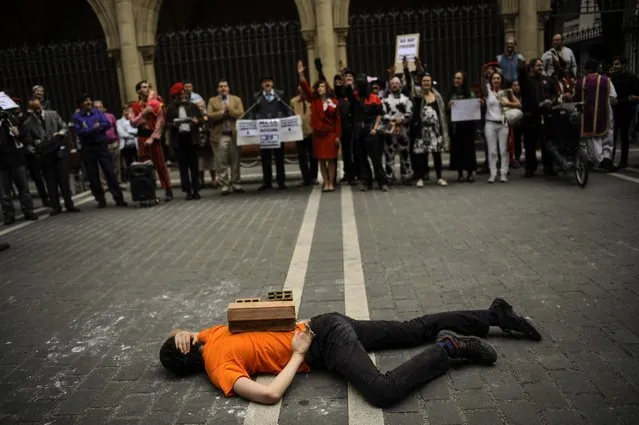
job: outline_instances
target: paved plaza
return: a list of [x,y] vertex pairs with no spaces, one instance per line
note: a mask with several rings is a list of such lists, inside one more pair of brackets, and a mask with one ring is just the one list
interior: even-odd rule
[[[180,199],[148,209],[96,209],[91,197],[78,196],[82,214],[65,214],[12,228],[0,227],[0,239],[13,247],[0,255],[0,424],[114,424],[373,425],[515,424],[524,425],[636,425],[639,419],[639,169],[608,175],[593,173],[585,191],[568,178],[523,179],[520,170],[514,171],[509,184],[486,185],[484,175],[474,184],[453,183],[442,189],[432,181],[423,189],[395,185],[388,194],[378,191],[362,193],[343,186],[334,193],[321,193],[318,187],[258,193],[252,183],[245,194],[222,197],[207,188],[201,201],[186,202]],[[171,328],[198,329],[225,322],[226,305],[236,298],[261,296],[284,287],[298,287],[300,319],[333,310],[378,319],[407,319],[420,314],[459,309],[487,308],[494,297],[503,297],[537,323],[545,339],[538,343],[506,337],[497,329],[488,336],[500,355],[494,367],[460,366],[422,388],[396,407],[380,411],[365,405],[344,381],[324,373],[298,375],[279,406],[260,407],[235,398],[224,398],[203,375],[182,380],[167,374],[159,363],[158,350]],[[393,368],[419,349],[376,353],[376,362],[384,371]],[[366,285],[356,285],[361,270]]]

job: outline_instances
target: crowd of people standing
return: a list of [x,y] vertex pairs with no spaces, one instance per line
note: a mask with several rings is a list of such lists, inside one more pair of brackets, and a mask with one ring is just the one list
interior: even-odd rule
[[[139,98],[122,108],[119,120],[106,110],[104,103],[87,94],[80,95],[71,125],[77,138],[68,144],[69,127],[44,97],[44,87],[36,85],[26,107],[2,112],[0,163],[0,195],[4,221],[8,226],[16,221],[12,195],[15,187],[26,220],[37,220],[27,182],[27,170],[45,207],[51,207],[51,216],[62,212],[61,195],[67,212],[79,212],[72,199],[69,183],[69,158],[81,151],[82,167],[99,208],[106,208],[105,185],[119,208],[127,206],[121,185],[129,178],[127,171],[134,161],[152,161],[167,202],[173,199],[166,147],[177,153],[181,187],[187,200],[199,200],[206,170],[222,195],[243,191],[240,173],[240,149],[237,144],[236,120],[281,118],[297,114],[301,117],[304,138],[296,143],[303,186],[318,184],[318,170],[322,175],[323,191],[332,192],[337,184],[337,160],[341,152],[344,174],[340,182],[359,186],[363,192],[372,189],[375,183],[384,192],[394,183],[423,187],[430,174],[430,155],[438,186],[447,186],[442,154],[450,151],[450,169],[457,172],[457,182],[475,182],[477,173],[487,172],[489,183],[507,181],[511,169],[525,166],[525,177],[533,177],[538,169],[537,150],[541,147],[543,174],[554,175],[557,170],[550,148],[554,139],[551,109],[564,102],[584,102],[580,136],[589,143],[594,165],[608,171],[628,166],[630,130],[636,121],[639,102],[639,78],[627,71],[625,58],[615,58],[611,69],[603,70],[598,62],[589,60],[580,76],[573,51],[563,45],[561,34],[553,36],[553,46],[542,57],[528,60],[516,51],[515,39],[507,39],[505,52],[483,66],[481,82],[472,86],[465,71],[452,74],[452,88],[448,94],[439,93],[436,81],[416,57],[411,71],[405,58],[402,73],[396,74],[393,65],[386,81],[343,67],[330,84],[318,58],[314,64],[321,77],[311,85],[306,79],[304,63],[298,62],[298,94],[288,102],[284,92],[275,88],[274,78],[267,75],[260,79],[260,90],[254,94],[251,106],[245,110],[242,99],[231,94],[228,79],[219,79],[216,94],[206,102],[187,80],[175,83],[170,90],[171,99],[167,104],[147,81],[140,81],[135,88]],[[283,144],[278,147],[259,149],[263,178],[259,191],[273,189],[273,159],[278,190],[287,190]],[[452,122],[451,114],[456,102],[476,98],[481,106],[481,120]],[[478,167],[476,143],[478,136],[484,139],[486,163]],[[621,139],[621,155],[617,166],[613,162],[617,138]],[[395,158],[399,156],[399,176],[395,173]]]

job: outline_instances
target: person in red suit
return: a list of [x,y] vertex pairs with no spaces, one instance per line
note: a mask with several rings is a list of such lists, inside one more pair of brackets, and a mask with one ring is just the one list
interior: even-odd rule
[[154,96],[151,92],[150,84],[144,80],[136,84],[136,91],[139,97],[138,101],[132,103],[129,112],[129,116],[132,126],[138,128],[138,157],[141,162],[151,160],[157,172],[161,186],[165,191],[165,202],[173,200],[173,194],[171,188],[171,181],[166,165],[165,157],[162,149],[161,140],[163,134],[165,122],[165,108],[161,98]]
[[340,142],[341,126],[341,120],[338,101],[333,96],[331,88],[326,80],[321,79],[314,84],[312,90],[304,75],[305,68],[302,61],[298,61],[297,66],[301,91],[306,98],[311,100],[311,118],[313,155],[319,161],[323,180],[323,192],[333,192],[336,173],[335,159],[337,159]]

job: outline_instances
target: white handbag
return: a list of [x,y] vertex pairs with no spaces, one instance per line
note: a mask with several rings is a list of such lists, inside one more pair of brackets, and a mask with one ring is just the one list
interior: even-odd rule
[[508,124],[509,127],[514,127],[518,126],[521,121],[523,117],[523,113],[520,109],[514,108],[510,108],[504,107],[503,110],[504,121]]

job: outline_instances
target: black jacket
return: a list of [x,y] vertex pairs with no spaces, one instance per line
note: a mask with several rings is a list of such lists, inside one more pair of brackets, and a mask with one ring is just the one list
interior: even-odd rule
[[0,126],[0,168],[9,168],[23,166],[27,163],[24,154],[24,149],[20,140],[18,140],[11,135],[9,131],[9,126],[6,121],[2,120]]
[[262,91],[255,93],[253,97],[255,104],[250,112],[250,117],[253,119],[270,119],[287,117],[293,115],[293,113],[289,108],[283,91],[274,89],[273,90],[275,97],[271,102],[268,102]]
[[[178,148],[178,138],[180,123],[176,123],[173,121],[179,117],[179,108],[180,104],[174,102],[167,107],[166,116],[166,126],[169,130],[169,142],[173,148]],[[200,125],[204,122],[200,108],[195,104],[189,102],[189,103],[185,105],[187,117],[197,119],[198,123],[196,125],[192,122],[189,123],[190,127],[191,140],[194,145],[198,145],[200,140],[199,129]]]
[[530,75],[528,71],[525,67],[519,67],[519,81],[521,89],[522,105],[522,113],[539,114],[546,112],[539,107],[540,103],[546,100],[555,101],[560,95],[556,82],[550,77],[543,75],[535,77]]

